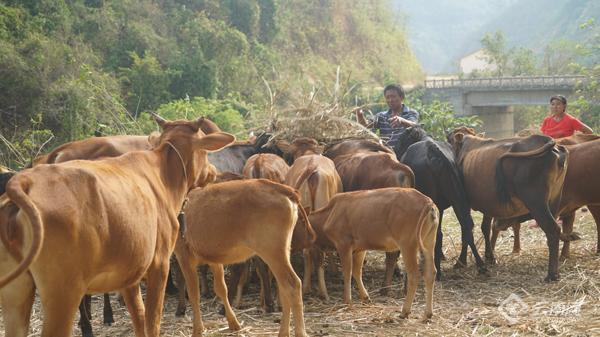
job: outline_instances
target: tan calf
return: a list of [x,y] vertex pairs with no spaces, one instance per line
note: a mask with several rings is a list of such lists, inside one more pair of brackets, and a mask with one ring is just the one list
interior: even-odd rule
[[240,326],[229,304],[223,273],[223,264],[239,263],[256,254],[269,266],[278,284],[282,306],[282,315],[279,336],[289,336],[290,312],[294,314],[295,336],[306,336],[303,315],[303,307],[300,281],[292,269],[289,256],[291,241],[298,215],[301,214],[305,232],[314,242],[314,233],[299,202],[297,193],[289,187],[262,179],[224,182],[212,185],[206,188],[193,190],[189,195],[189,200],[186,207],[186,229],[183,236],[177,243],[175,252],[186,281],[188,294],[193,311],[194,336],[201,336],[204,329],[201,316],[198,278],[195,267],[201,264],[209,264],[213,272],[215,292],[223,301],[230,330],[239,330]]
[[434,282],[435,278],[434,252],[438,222],[438,211],[431,199],[414,189],[396,188],[383,188],[374,190],[351,192],[336,195],[327,206],[311,214],[309,220],[317,234],[317,244],[322,250],[335,248],[341,259],[344,283],[344,303],[351,305],[351,274],[356,281],[361,299],[368,302],[369,297],[362,281],[362,268],[366,250],[391,251],[400,250],[405,266],[408,282],[408,288],[401,315],[405,318],[409,315],[420,276],[418,261],[419,250],[423,255],[425,262],[424,268],[426,293],[425,319],[432,316]]
[[[286,184],[296,189],[300,192],[303,207],[314,210],[324,207],[335,194],[342,192],[342,183],[339,175],[332,160],[326,157],[321,155],[323,149],[314,139],[308,138],[298,138],[291,144],[283,142],[278,142],[277,146],[285,153],[292,155],[294,161],[286,177]],[[320,257],[321,254],[305,250],[304,258],[303,293],[311,293],[311,280],[312,268],[311,257]],[[323,298],[328,299],[328,294],[324,292],[319,293]],[[324,280],[324,275],[318,275],[318,280]],[[326,289],[324,284],[318,286],[320,290]],[[322,264],[322,261],[316,261],[317,265]],[[319,268],[318,273],[325,273]]]

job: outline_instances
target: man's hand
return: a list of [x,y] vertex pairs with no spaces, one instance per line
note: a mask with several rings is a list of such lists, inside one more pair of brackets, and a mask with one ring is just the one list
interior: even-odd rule
[[388,121],[392,127],[397,127],[401,126],[408,127],[415,125],[416,123],[406,119],[399,116],[394,116],[390,118],[389,117]]
[[356,109],[355,112],[357,120],[360,124],[366,127],[367,127],[371,126],[369,122],[368,124],[365,118],[363,109]]

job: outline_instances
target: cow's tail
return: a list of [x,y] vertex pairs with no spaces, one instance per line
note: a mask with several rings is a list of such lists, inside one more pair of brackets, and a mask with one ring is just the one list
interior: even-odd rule
[[299,220],[301,218],[302,222],[305,224],[305,228],[307,235],[309,243],[312,244],[316,241],[317,236],[308,218],[306,211],[299,201],[297,203],[299,216]]
[[500,156],[496,165],[496,189],[499,201],[502,203],[508,203],[510,200],[510,195],[508,191],[508,188],[504,174],[503,165],[503,160],[507,158],[528,158],[540,156],[552,150],[556,144],[554,140],[550,140],[541,147],[530,151],[522,152],[507,152]]
[[32,262],[36,259],[42,248],[42,242],[44,235],[44,229],[40,212],[24,189],[21,181],[14,179],[7,185],[6,195],[11,199],[11,201],[25,213],[31,225],[32,237],[32,241],[31,246],[24,258],[14,270],[0,280],[0,288],[2,288],[21,274],[28,269]]
[[[420,251],[425,252],[435,247],[425,247],[423,240],[423,234],[424,226],[426,231],[425,235],[437,235],[438,217],[438,210],[433,201],[429,200],[425,207],[424,206],[419,217],[417,228],[418,238],[419,247]],[[433,234],[430,232],[433,231]]]

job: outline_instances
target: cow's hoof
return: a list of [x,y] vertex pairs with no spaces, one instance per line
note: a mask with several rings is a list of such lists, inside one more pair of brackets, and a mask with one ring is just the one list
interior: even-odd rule
[[181,317],[185,316],[185,313],[186,309],[184,308],[180,308],[178,307],[175,313],[176,317]]
[[390,286],[389,288],[389,286],[385,286],[379,290],[379,294],[383,296],[385,296],[389,295]]
[[433,315],[432,313],[427,313],[422,317],[421,322],[422,323],[426,323],[430,322]]
[[562,262],[563,262],[569,259],[570,258],[570,254],[562,254],[559,256],[559,260]]
[[513,250],[512,253],[512,255],[517,255],[517,256],[521,254],[521,251],[519,250]]
[[410,313],[410,311],[406,312],[402,312],[399,314],[399,318],[403,319],[407,319],[409,317]]
[[549,273],[547,277],[545,278],[545,282],[552,282],[559,281],[560,277],[558,273]]
[[484,266],[479,266],[478,269],[478,273],[481,275],[490,276],[489,270]]
[[497,263],[497,261],[495,257],[492,257],[486,256],[485,261],[486,259],[486,264],[491,265],[496,265]]
[[[436,281],[442,281],[443,279],[442,273],[439,270],[436,274],[436,278],[435,276]],[[404,293],[406,294],[406,290]]]
[[361,302],[365,304],[367,304],[372,303],[372,302],[369,296],[368,296],[361,298]]
[[467,267],[467,262],[465,261],[456,260],[458,261],[454,264],[453,268],[456,269],[462,269],[466,267]]

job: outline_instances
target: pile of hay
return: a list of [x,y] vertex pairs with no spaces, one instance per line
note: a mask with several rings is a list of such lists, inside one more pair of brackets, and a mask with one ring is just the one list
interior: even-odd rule
[[283,140],[290,142],[299,137],[308,137],[317,140],[318,142],[330,144],[345,139],[365,139],[380,142],[380,138],[374,133],[360,124],[345,117],[350,113],[335,108],[324,109],[302,108],[284,111],[279,113],[271,119],[269,132],[272,134],[272,141]]

